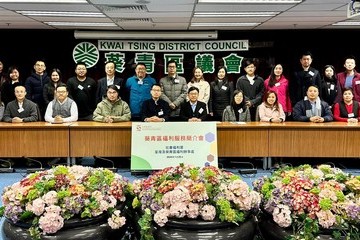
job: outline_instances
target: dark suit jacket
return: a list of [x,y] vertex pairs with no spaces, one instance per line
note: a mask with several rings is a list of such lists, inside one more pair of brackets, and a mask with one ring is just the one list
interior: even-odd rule
[[180,119],[183,121],[187,121],[191,118],[195,117],[200,119],[204,122],[207,118],[207,108],[205,103],[200,101],[197,101],[196,107],[194,113],[192,110],[191,105],[189,100],[181,105],[180,112]]
[[[96,97],[97,103],[101,102],[103,98],[104,95],[106,95],[107,89],[107,79],[108,78],[104,77],[100,79],[99,78],[98,83]],[[114,79],[114,85],[116,85],[119,89],[120,87],[120,92],[122,92],[123,84],[123,79],[115,76]]]

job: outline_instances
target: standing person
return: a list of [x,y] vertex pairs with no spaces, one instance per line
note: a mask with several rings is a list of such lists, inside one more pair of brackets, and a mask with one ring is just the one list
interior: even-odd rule
[[26,93],[27,91],[26,97],[38,105],[41,114],[40,119],[42,119],[45,113],[46,107],[45,101],[43,95],[43,91],[44,85],[48,83],[50,79],[46,71],[46,66],[44,61],[39,59],[35,62],[34,67],[33,65],[34,70],[32,73],[25,81]]
[[358,73],[355,69],[356,65],[356,61],[354,56],[349,56],[345,58],[345,61],[343,66],[345,67],[345,71],[337,74],[337,80],[338,78],[337,87],[337,96],[335,100],[335,102],[341,102],[343,98],[343,93],[345,88],[349,88],[349,87],[353,88],[354,99],[357,101],[360,101],[360,73]]
[[142,109],[141,113],[142,117],[142,121],[147,122],[163,122],[168,121],[170,112],[170,109],[168,103],[160,98],[161,94],[162,94],[161,90],[161,86],[158,84],[154,84],[152,87],[150,92],[152,97],[151,99],[145,100],[142,106]]
[[[285,76],[283,74],[283,68],[281,64],[276,64],[272,69],[270,75],[264,82],[264,92],[266,93],[270,91],[270,90],[275,92],[277,96],[277,101],[281,104],[282,108],[285,113],[285,115],[290,115],[292,111],[292,106],[290,98],[289,87],[289,83]],[[263,99],[266,100],[266,98]]]
[[73,99],[76,103],[78,108],[78,120],[91,121],[93,117],[93,113],[95,109],[96,105],[96,94],[97,86],[95,80],[92,78],[87,76],[87,71],[86,64],[82,62],[76,63],[75,72],[76,76],[69,78],[67,82],[67,85],[69,93],[69,97]]
[[224,109],[222,119],[223,122],[250,122],[251,118],[249,109],[246,105],[244,100],[244,96],[241,90],[235,90],[233,94],[233,98],[231,102],[231,105],[229,105]]
[[16,66],[10,66],[8,72],[8,77],[9,77],[4,83],[1,90],[1,97],[3,102],[5,106],[10,102],[16,99],[14,92],[16,86],[18,86],[23,85],[21,81],[20,80],[19,68]]
[[97,86],[97,94],[96,92],[97,103],[101,102],[104,98],[106,98],[107,87],[111,85],[115,85],[118,89],[122,90],[121,88],[123,85],[123,79],[119,77],[116,76],[116,63],[112,61],[109,61],[105,63],[105,70],[106,76],[98,80]]
[[293,117],[295,121],[309,122],[320,123],[324,122],[333,121],[333,115],[329,106],[325,101],[323,101],[319,98],[319,94],[318,87],[314,85],[315,86],[309,86],[307,92],[307,97],[302,100],[296,103],[293,109]]
[[55,68],[51,70],[50,75],[50,81],[44,85],[43,94],[44,99],[47,106],[54,98],[55,90],[57,87],[58,86],[62,84],[62,76],[61,71],[57,68]]
[[160,86],[161,84],[163,94],[161,95],[161,99],[165,100],[169,105],[171,111],[170,114],[170,121],[176,121],[180,120],[179,116],[180,112],[180,105],[186,101],[187,88],[187,84],[185,78],[178,75],[177,72],[177,63],[173,60],[169,60],[167,64],[168,75],[160,79]]
[[23,86],[18,86],[14,88],[16,99],[8,103],[5,109],[3,119],[4,122],[20,123],[23,122],[33,122],[38,121],[39,118],[38,113],[38,108],[36,104],[30,100],[26,99],[26,88]]
[[271,90],[265,93],[265,94],[263,103],[259,105],[258,109],[259,119],[262,122],[273,122],[277,123],[284,122],[285,120],[285,114],[283,110],[282,106],[278,99],[277,93],[275,91]]
[[4,65],[2,61],[0,59],[0,90],[2,89],[2,85],[5,83],[6,79],[7,79],[6,74],[4,71]]
[[[294,78],[290,82],[290,96],[292,104],[294,105],[301,100],[306,96],[307,90],[309,87],[314,85],[318,87],[319,91],[321,91],[321,77],[319,71],[312,67],[311,66],[313,60],[312,55],[308,50],[302,54],[300,59],[301,69],[294,73]],[[319,92],[320,99],[323,93]]]
[[233,100],[234,86],[233,82],[229,81],[227,75],[227,71],[226,67],[223,66],[219,66],[217,71],[217,75],[216,79],[212,82],[210,84],[211,93],[209,106],[209,110],[210,114],[215,121],[221,121],[222,119],[223,113],[225,108],[230,105],[230,104]]
[[208,111],[208,104],[210,97],[210,87],[209,83],[205,80],[203,76],[203,72],[201,68],[199,67],[195,67],[193,70],[193,76],[191,80],[188,84],[188,89],[193,86],[198,88],[199,90],[199,95],[198,100],[205,103],[207,106],[207,113]]
[[337,81],[335,69],[332,65],[326,65],[324,68],[324,75],[322,81],[322,90],[323,100],[327,102],[331,108],[334,105],[336,97],[337,97]]
[[141,121],[141,110],[143,102],[151,98],[150,92],[152,85],[156,83],[156,80],[150,76],[146,72],[146,65],[143,63],[137,63],[135,69],[135,75],[127,79],[125,86],[129,93],[130,97],[129,102],[131,113],[131,121]]
[[198,101],[199,91],[199,89],[193,86],[188,89],[188,95],[189,101],[182,103],[180,109],[180,119],[183,121],[194,122],[198,122],[205,121],[207,118],[206,105],[204,102]]
[[246,104],[250,108],[251,120],[254,121],[256,113],[257,106],[261,104],[264,90],[264,82],[263,78],[255,74],[256,70],[255,63],[253,59],[247,59],[243,61],[243,69],[245,70],[246,74],[240,77],[237,81],[236,85],[236,89],[242,91],[244,95]]
[[5,106],[1,99],[1,93],[0,95],[0,121],[2,121],[4,113],[5,107]]
[[125,101],[121,100],[119,93],[120,90],[114,85],[109,85],[107,91],[107,97],[97,104],[97,107],[94,112],[93,116],[93,120],[99,122],[104,122],[108,123],[128,121],[131,119],[131,113],[130,109],[128,105]]
[[76,104],[73,100],[68,97],[68,93],[67,86],[64,84],[58,84],[55,90],[55,98],[48,104],[45,115],[45,121],[52,123],[57,123],[72,122],[77,121],[78,117],[78,109]]
[[337,121],[353,123],[357,123],[359,119],[360,115],[360,110],[359,103],[358,101],[354,101],[353,98],[352,88],[345,88],[343,92],[343,100],[339,103],[335,103],[334,108],[334,120]]

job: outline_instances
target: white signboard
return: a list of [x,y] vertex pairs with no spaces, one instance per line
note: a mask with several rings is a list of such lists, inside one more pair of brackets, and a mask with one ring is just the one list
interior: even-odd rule
[[157,170],[171,166],[175,166],[181,163],[191,164],[200,167],[209,165],[214,166],[218,166],[217,144],[217,133],[216,122],[174,122],[152,123],[132,122],[131,167],[131,171],[152,170]]

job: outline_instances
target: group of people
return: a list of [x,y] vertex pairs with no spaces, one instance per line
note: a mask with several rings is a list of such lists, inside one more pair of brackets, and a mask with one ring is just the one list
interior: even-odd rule
[[[79,120],[104,122],[139,121],[151,122],[182,121],[196,122],[209,120],[220,121],[261,121],[278,123],[290,119],[297,121],[324,122],[333,120],[351,122],[357,122],[359,117],[360,85],[360,74],[355,71],[355,57],[346,57],[344,65],[345,71],[336,75],[334,66],[328,65],[324,67],[323,77],[316,68],[311,67],[312,57],[311,52],[306,52],[300,56],[301,69],[294,74],[294,78],[289,81],[283,74],[283,68],[281,64],[275,65],[271,71],[270,76],[265,80],[256,73],[256,62],[252,59],[243,59],[242,68],[246,73],[239,77],[235,84],[227,78],[227,69],[223,66],[218,67],[216,79],[209,83],[204,78],[202,69],[198,67],[193,68],[193,77],[189,82],[177,73],[177,64],[174,60],[167,61],[167,75],[157,81],[146,73],[146,65],[138,62],[135,67],[135,75],[125,81],[121,78],[116,76],[116,64],[112,61],[105,63],[105,70],[106,76],[96,81],[87,75],[87,68],[85,63],[78,62],[75,67],[75,76],[69,78],[64,84],[60,69],[55,68],[47,75],[45,61],[37,60],[34,65],[34,72],[22,83],[19,79],[19,69],[15,66],[11,66],[7,74],[2,73],[3,65],[0,61],[1,92],[0,99],[0,120],[7,122],[26,122],[43,120],[53,123],[73,122]],[[124,101],[121,96],[125,91],[129,96],[129,101]]]

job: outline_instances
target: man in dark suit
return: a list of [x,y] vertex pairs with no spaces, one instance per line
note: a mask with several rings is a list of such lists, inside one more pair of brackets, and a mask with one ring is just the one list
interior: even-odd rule
[[180,119],[183,121],[196,122],[205,121],[207,118],[207,110],[206,105],[204,102],[198,101],[199,91],[199,89],[193,86],[188,89],[188,95],[189,101],[186,102],[181,105],[180,112]]
[[100,103],[106,96],[107,90],[109,85],[115,85],[122,93],[123,91],[122,87],[123,85],[123,79],[116,76],[116,63],[112,61],[109,61],[105,63],[105,70],[106,76],[98,80],[98,86],[96,95],[96,99],[97,103]]

